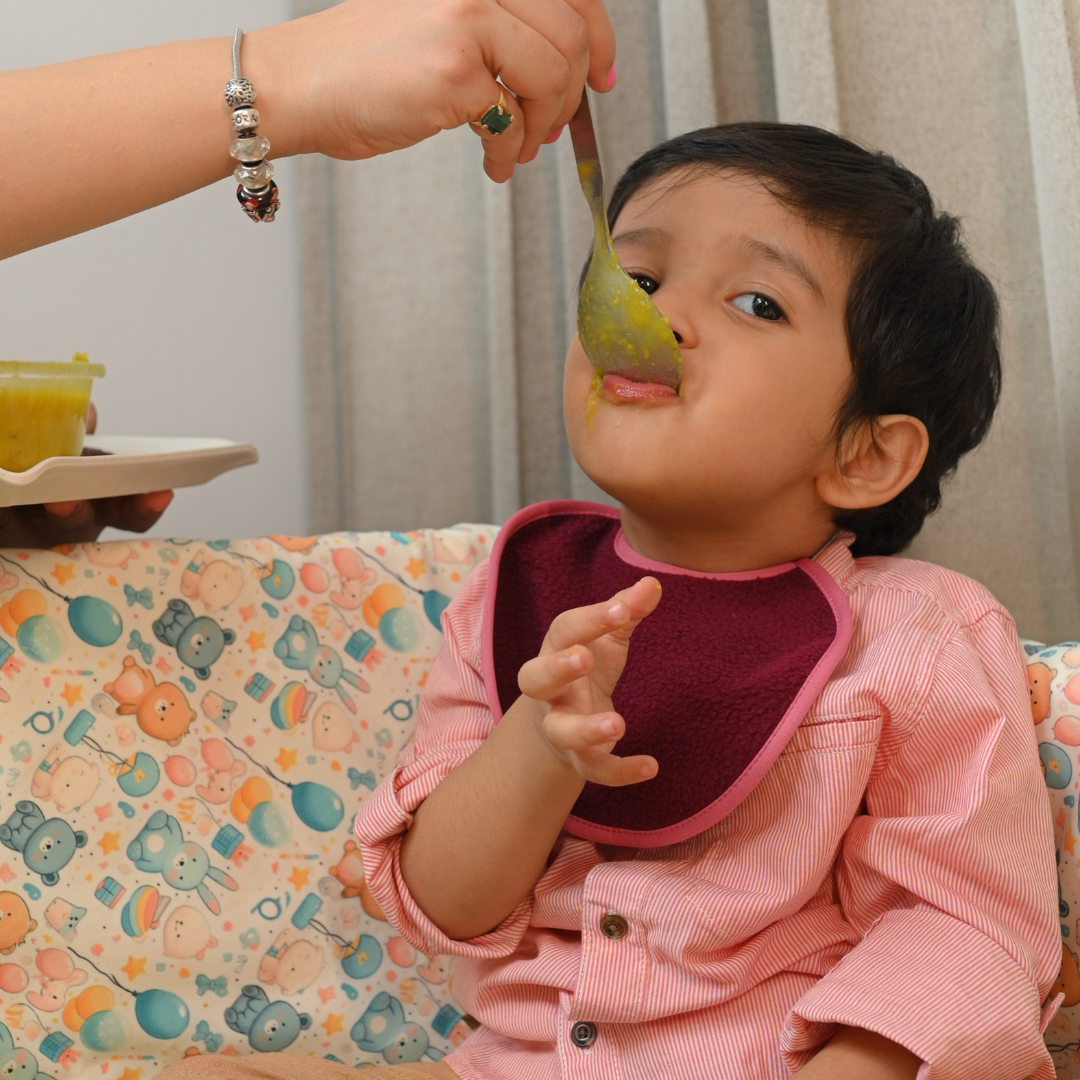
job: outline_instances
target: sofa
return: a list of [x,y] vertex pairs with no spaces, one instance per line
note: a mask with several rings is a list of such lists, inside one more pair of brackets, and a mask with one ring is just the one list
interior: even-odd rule
[[[464,524],[453,529],[211,541],[173,539],[87,544],[45,552],[0,550],[0,1070],[18,1058],[20,1075],[148,1080],[163,1066],[186,1056],[287,1050],[360,1066],[439,1059],[465,1038],[475,1023],[454,1000],[451,958],[419,955],[389,926],[367,887],[351,829],[352,817],[410,739],[422,687],[441,642],[440,615],[474,565],[486,557],[496,529]],[[1036,732],[1059,842],[1064,1005],[1045,1031],[1061,1077],[1080,1076],[1080,868],[1075,851],[1080,766],[1080,645],[1025,642]]]

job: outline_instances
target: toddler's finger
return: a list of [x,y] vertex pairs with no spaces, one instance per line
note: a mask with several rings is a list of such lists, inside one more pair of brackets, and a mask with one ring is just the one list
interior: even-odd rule
[[594,662],[591,652],[583,646],[574,646],[561,652],[539,656],[527,662],[519,671],[518,686],[523,694],[537,700],[550,701],[562,694],[573,681],[588,673],[592,669]]
[[654,609],[660,598],[661,586],[655,578],[646,577],[602,603],[570,610],[559,615],[552,623],[545,642],[547,648],[560,651],[576,644],[587,644],[606,634],[634,625]]
[[587,755],[579,756],[584,764],[583,774],[586,780],[608,786],[619,787],[643,782],[657,776],[658,764],[654,758],[644,755],[621,758],[611,754],[605,754],[594,761]]
[[625,723],[619,714],[611,712],[583,716],[579,714],[552,710],[543,720],[543,734],[550,745],[559,750],[576,751],[601,750],[608,754],[625,732]]

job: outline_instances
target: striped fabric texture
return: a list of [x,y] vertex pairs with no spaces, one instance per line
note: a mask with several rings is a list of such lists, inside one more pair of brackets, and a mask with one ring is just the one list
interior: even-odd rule
[[[358,815],[355,828],[369,886],[393,925],[420,951],[459,955],[454,993],[483,1026],[445,1060],[465,1080],[644,1080],[667,1075],[686,1080],[770,1080],[791,1075],[843,1024],[874,1030],[909,1048],[923,1060],[918,1080],[1052,1080],[1055,1072],[1041,1036],[1056,1003],[1044,1004],[1061,963],[1052,824],[1036,748],[1019,642],[1010,616],[981,585],[940,567],[907,559],[850,557],[848,534],[841,534],[816,558],[845,591],[855,625],[846,655],[784,752],[748,798],[710,830],[675,846],[646,850],[613,848],[568,837],[531,895],[494,930],[472,941],[451,941],[423,914],[403,883],[399,862],[401,840],[413,812],[447,774],[477,748],[493,727],[481,667],[481,613],[488,567],[480,565],[444,614],[445,643],[422,696],[415,740]],[[626,919],[630,930],[617,941],[603,935],[599,922],[612,911]],[[581,1048],[581,1021],[592,1025],[592,1044]]]

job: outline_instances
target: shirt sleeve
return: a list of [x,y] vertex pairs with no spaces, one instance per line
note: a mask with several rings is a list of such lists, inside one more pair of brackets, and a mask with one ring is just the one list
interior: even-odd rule
[[414,740],[402,750],[393,772],[385,778],[355,817],[354,827],[367,885],[389,921],[410,944],[428,955],[447,954],[489,959],[511,955],[523,936],[531,918],[532,898],[528,896],[498,927],[477,938],[460,941],[449,938],[428,918],[411,895],[401,875],[400,856],[403,837],[412,822],[414,812],[446,776],[478,748],[494,728],[494,717],[487,703],[481,657],[481,626],[488,567],[486,561],[475,569],[441,617],[445,640],[432,668],[420,700]]
[[1041,1006],[1059,970],[1061,957],[1052,820],[1037,756],[1019,644],[1010,619],[998,608],[957,629],[939,655],[910,732],[886,760],[876,762],[865,795],[865,813],[857,816],[845,835],[837,868],[837,887],[845,917],[863,936],[860,942],[796,1004],[785,1025],[782,1048],[792,1067],[844,1025],[872,1030],[904,1046],[923,1060],[918,1080],[1051,1080],[1056,1073],[1040,1035],[1054,1009]]

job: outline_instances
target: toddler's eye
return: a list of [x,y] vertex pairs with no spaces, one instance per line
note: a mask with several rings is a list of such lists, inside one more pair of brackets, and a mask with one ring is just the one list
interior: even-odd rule
[[768,321],[784,321],[786,317],[783,311],[776,302],[763,294],[754,292],[748,292],[735,297],[732,301],[735,307],[747,313]]
[[629,276],[641,287],[643,291],[650,295],[656,292],[659,287],[659,282],[648,275],[641,273],[630,273]]

